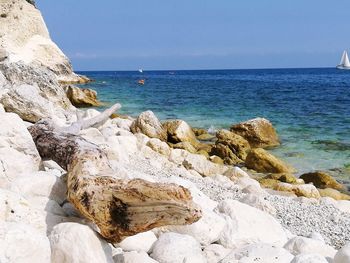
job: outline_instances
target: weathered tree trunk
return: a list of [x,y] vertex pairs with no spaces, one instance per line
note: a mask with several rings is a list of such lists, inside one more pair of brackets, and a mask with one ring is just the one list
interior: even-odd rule
[[157,227],[167,225],[175,225],[190,224],[198,220],[201,216],[201,211],[193,202],[190,192],[183,187],[173,184],[151,183],[141,179],[127,180],[118,179],[110,165],[106,155],[98,146],[89,142],[75,134],[79,128],[98,123],[110,115],[112,110],[121,107],[115,106],[93,119],[86,121],[80,121],[67,128],[56,127],[49,121],[41,121],[30,127],[29,130],[40,154],[43,159],[52,159],[68,172],[68,200],[87,218],[95,223],[99,228],[102,236],[112,243],[119,242],[125,237]]

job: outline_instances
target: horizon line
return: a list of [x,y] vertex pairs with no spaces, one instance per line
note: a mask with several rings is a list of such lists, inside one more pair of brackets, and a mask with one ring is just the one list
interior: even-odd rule
[[[198,69],[143,69],[142,68],[143,72],[148,71],[213,71],[234,70],[272,70],[291,69],[289,70],[296,69],[336,69],[335,65],[334,67],[284,67],[278,68],[274,67],[268,68],[270,67],[262,68],[226,68],[218,69],[220,68]],[[100,70],[74,70],[74,72],[134,72],[139,70],[140,69],[128,70],[117,70],[119,69],[112,70],[110,69],[104,70],[98,69]]]

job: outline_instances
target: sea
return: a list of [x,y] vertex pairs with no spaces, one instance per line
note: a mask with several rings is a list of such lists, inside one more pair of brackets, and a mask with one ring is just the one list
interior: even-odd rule
[[[83,86],[97,90],[99,99],[105,102],[105,107],[116,102],[122,103],[121,114],[136,116],[145,110],[152,110],[161,120],[172,119],[183,119],[192,126],[207,129],[211,132],[223,128],[228,129],[232,124],[258,117],[263,117],[269,119],[275,127],[281,140],[281,146],[269,150],[274,154],[296,168],[299,174],[316,170],[325,170],[329,171],[339,178],[350,180],[350,71],[327,68],[312,68],[308,69],[273,69],[241,70],[203,70],[145,71],[141,73],[137,71],[98,71],[80,72],[96,81]],[[137,84],[140,79],[146,80],[144,85]]]

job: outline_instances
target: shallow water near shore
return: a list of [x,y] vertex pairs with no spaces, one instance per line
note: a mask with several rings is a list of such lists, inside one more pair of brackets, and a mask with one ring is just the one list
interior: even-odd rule
[[[264,117],[272,121],[276,128],[282,142],[281,146],[271,151],[297,168],[299,173],[320,169],[325,170],[334,169],[333,174],[346,180],[350,180],[350,72],[333,69],[269,69],[267,70],[225,70],[173,71],[118,72],[79,72],[97,81],[84,86],[97,90],[100,99],[108,104],[120,102],[123,107],[120,113],[136,116],[143,111],[152,110],[161,120],[178,118],[186,121],[194,127],[200,127],[212,130],[223,128],[228,128],[232,124],[258,117]],[[140,79],[145,79],[145,85],[140,85],[136,82]]]

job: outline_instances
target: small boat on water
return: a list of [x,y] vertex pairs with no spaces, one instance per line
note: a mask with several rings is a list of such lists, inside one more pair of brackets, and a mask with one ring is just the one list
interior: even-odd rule
[[143,73],[143,69],[141,69],[137,70],[141,73]]
[[138,81],[139,86],[140,85],[144,85],[145,83],[145,79],[141,79],[139,80]]
[[344,51],[342,55],[340,63],[336,68],[339,69],[346,70],[350,70],[350,64],[348,56],[347,51]]

